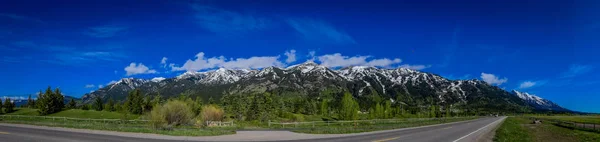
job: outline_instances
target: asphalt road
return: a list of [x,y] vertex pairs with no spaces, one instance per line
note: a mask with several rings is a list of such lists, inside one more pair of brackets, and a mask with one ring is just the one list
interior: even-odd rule
[[[340,137],[318,138],[298,140],[288,140],[288,142],[349,142],[347,141],[358,142],[364,141],[371,142],[392,142],[396,141],[409,142],[462,142],[483,141],[486,134],[493,133],[494,127],[500,124],[505,117],[493,117],[489,118],[484,118],[472,121],[468,121],[442,125],[412,128],[381,132],[345,135]],[[7,126],[2,125],[0,128],[0,142],[89,142],[151,142],[186,141],[189,139],[168,140],[160,139],[136,138],[110,135],[86,133],[66,131],[56,131],[45,129],[27,128],[23,127]],[[191,137],[192,140],[203,140],[199,137]],[[238,136],[239,141],[245,138]],[[224,138],[229,136],[220,136]],[[221,141],[226,139],[218,140],[216,141]],[[270,139],[275,141],[278,139]],[[235,137],[233,134],[231,137]]]

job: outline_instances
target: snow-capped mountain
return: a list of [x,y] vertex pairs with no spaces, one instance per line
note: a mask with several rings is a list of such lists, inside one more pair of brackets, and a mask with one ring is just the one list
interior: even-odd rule
[[520,98],[524,100],[533,106],[540,109],[556,110],[561,111],[565,111],[566,109],[560,106],[549,100],[545,99],[542,98],[532,94],[530,94],[526,92],[521,92],[514,90],[513,89],[512,93]]
[[509,92],[479,80],[450,80],[434,74],[403,68],[390,69],[362,66],[352,66],[339,69],[332,69],[310,61],[285,68],[269,67],[260,70],[226,69],[222,68],[215,70],[203,72],[186,72],[173,78],[155,78],[150,80],[126,78],[83,96],[83,102],[90,102],[94,97],[111,98],[119,100],[124,99],[128,92],[138,88],[146,94],[158,94],[168,97],[174,96],[184,93],[206,97],[220,98],[223,94],[242,94],[268,92],[307,95],[318,97],[323,91],[327,90],[336,92],[345,91],[352,93],[362,104],[371,104],[374,97],[392,101],[416,107],[415,109],[433,104],[442,105],[450,105],[466,108],[484,108],[488,111],[503,111],[507,110],[518,111],[530,109],[557,110],[559,106],[551,102],[532,95]]

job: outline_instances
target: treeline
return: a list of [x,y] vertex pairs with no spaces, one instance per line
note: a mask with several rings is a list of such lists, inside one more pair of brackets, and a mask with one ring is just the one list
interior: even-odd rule
[[[54,113],[62,111],[65,107],[64,101],[64,97],[62,93],[59,88],[55,88],[53,91],[51,87],[49,87],[43,92],[41,91],[39,92],[36,100],[32,99],[30,94],[29,96],[26,104],[20,107],[34,108],[38,109],[38,113],[41,115],[45,115]],[[70,106],[70,104],[69,104],[68,108],[74,108],[74,106]]]
[[7,96],[3,102],[2,101],[0,98],[0,113],[10,113],[15,111],[15,103],[9,98]]

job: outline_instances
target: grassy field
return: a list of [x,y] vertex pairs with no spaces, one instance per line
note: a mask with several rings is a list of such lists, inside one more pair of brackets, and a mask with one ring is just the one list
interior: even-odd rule
[[[56,113],[48,115],[46,116],[61,117],[80,118],[101,119],[128,119],[126,120],[136,119],[140,116],[138,115],[134,115],[115,112],[101,111],[90,110],[70,109],[71,110],[66,110]],[[21,108],[17,108],[15,112],[4,114],[7,115],[22,115],[33,116],[37,116],[39,115],[37,111],[37,109]]]
[[590,132],[567,128],[562,127],[549,123],[535,124],[531,124],[532,121],[524,117],[509,117],[496,132],[496,136],[493,141],[500,142],[511,142],[515,141],[524,142],[588,142],[595,142],[600,141],[600,133]]
[[455,117],[453,118],[447,118],[419,120],[419,119],[412,120],[408,119],[404,120],[400,119],[399,121],[372,121],[352,123],[335,123],[337,122],[329,123],[316,123],[315,125],[308,123],[301,125],[289,125],[286,127],[279,125],[272,125],[271,128],[278,129],[283,129],[290,130],[296,132],[302,133],[321,134],[333,134],[354,133],[374,131],[395,129],[428,125],[470,120],[478,118],[479,117]]
[[569,121],[583,123],[589,123],[600,124],[600,116],[533,116],[536,117],[550,119],[554,119],[566,121]]
[[[46,116],[51,117],[56,117],[79,118],[77,119],[50,119],[42,117],[36,117],[39,116],[37,109],[19,108],[15,112],[4,114],[1,118],[0,123],[26,124],[35,125],[56,127],[60,127],[84,129],[103,130],[127,132],[148,133],[152,133],[179,136],[206,136],[230,134],[235,134],[235,128],[206,128],[202,129],[190,126],[182,127],[175,127],[172,131],[162,130],[157,130],[151,127],[147,122],[135,120],[141,116],[137,115],[126,114],[115,112],[76,109],[66,110]],[[93,121],[86,119],[112,119],[133,120],[131,121],[103,121],[99,120]],[[8,117],[6,115],[19,115]]]
[[530,122],[526,119],[522,119],[513,117],[508,117],[503,123],[500,128],[497,129],[494,141],[499,142],[527,142],[532,141],[531,137],[529,133],[526,128],[521,125]]

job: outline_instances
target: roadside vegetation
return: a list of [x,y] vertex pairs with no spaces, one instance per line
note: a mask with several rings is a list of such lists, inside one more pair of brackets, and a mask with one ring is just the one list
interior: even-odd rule
[[[475,111],[468,112],[460,111],[449,106],[439,105],[431,105],[420,107],[410,107],[402,102],[395,102],[383,99],[377,95],[373,96],[368,102],[360,102],[348,92],[327,90],[323,91],[319,98],[281,92],[277,95],[269,93],[239,94],[227,94],[218,100],[210,98],[206,101],[199,97],[192,98],[195,94],[191,92],[186,92],[174,97],[164,98],[159,94],[145,94],[138,89],[129,92],[126,98],[120,101],[107,98],[95,97],[89,104],[83,104],[73,99],[65,100],[59,89],[52,90],[49,86],[45,92],[40,92],[36,99],[29,98],[28,104],[17,108],[11,103],[2,104],[4,114],[0,122],[74,128],[134,132],[198,136],[232,134],[238,129],[283,129],[306,133],[352,133],[401,128],[435,124],[468,120],[478,118],[473,116],[480,113]],[[286,125],[291,123],[296,123],[291,127]]]
[[[539,124],[534,124],[532,120],[528,119],[528,117],[508,117],[505,121],[497,131],[495,136],[494,141],[499,142],[511,142],[515,141],[524,142],[542,142],[540,141],[547,142],[585,142],[600,141],[600,133],[594,132],[584,131],[570,128],[562,127],[551,122],[543,121]],[[579,116],[570,116],[573,117],[579,117]],[[580,116],[583,117],[587,116]]]

